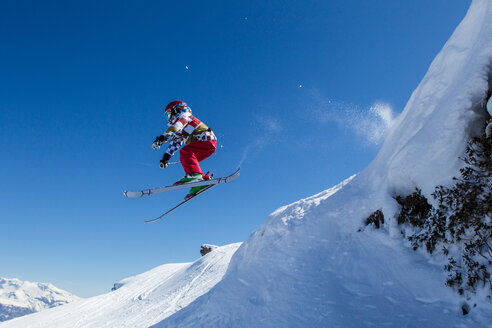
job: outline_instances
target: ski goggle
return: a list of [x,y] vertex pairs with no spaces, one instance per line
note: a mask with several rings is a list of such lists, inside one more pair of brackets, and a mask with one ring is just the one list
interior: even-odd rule
[[170,111],[166,111],[165,114],[166,119],[169,121],[171,119],[171,115],[172,116]]

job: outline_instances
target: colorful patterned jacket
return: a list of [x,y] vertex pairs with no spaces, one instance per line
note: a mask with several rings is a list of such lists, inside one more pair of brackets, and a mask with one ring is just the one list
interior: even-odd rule
[[204,141],[217,140],[212,130],[208,128],[205,124],[195,117],[189,112],[183,112],[177,115],[174,121],[166,131],[164,134],[167,140],[170,140],[170,144],[166,152],[167,153],[172,156],[182,145],[184,143],[187,145],[195,141]]

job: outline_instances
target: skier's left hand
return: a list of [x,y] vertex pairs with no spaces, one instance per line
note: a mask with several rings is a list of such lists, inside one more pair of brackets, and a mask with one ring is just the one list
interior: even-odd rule
[[155,140],[152,144],[152,149],[156,150],[160,148],[161,144],[160,142],[156,141]]
[[167,141],[167,138],[163,135],[161,135],[157,137],[156,138],[152,144],[152,148],[155,150],[160,148],[161,145]]

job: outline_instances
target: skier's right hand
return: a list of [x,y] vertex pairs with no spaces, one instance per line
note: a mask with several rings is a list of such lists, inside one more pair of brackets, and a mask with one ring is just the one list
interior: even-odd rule
[[167,138],[163,135],[159,135],[161,136],[156,137],[155,141],[152,143],[152,147],[155,151],[155,149],[159,149],[161,145],[167,141]]
[[163,156],[163,157],[160,162],[160,165],[159,165],[161,169],[163,169],[167,168],[168,164],[168,162],[171,157],[168,153],[165,153]]

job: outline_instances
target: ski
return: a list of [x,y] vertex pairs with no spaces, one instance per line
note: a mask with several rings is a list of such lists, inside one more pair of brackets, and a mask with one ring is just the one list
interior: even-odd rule
[[194,182],[184,183],[180,184],[176,184],[168,186],[153,188],[142,190],[132,191],[126,190],[123,192],[126,197],[131,198],[137,198],[151,195],[164,192],[200,186],[210,185],[213,186],[218,184],[231,182],[235,180],[240,174],[240,167],[234,173],[228,176],[224,177],[216,178]]
[[209,185],[203,189],[199,191],[194,195],[186,199],[182,202],[177,205],[160,216],[154,219],[150,220],[144,221],[144,223],[151,223],[157,221],[161,219],[165,216],[172,212],[189,201],[208,190],[217,185],[215,184],[211,184],[213,185]]

